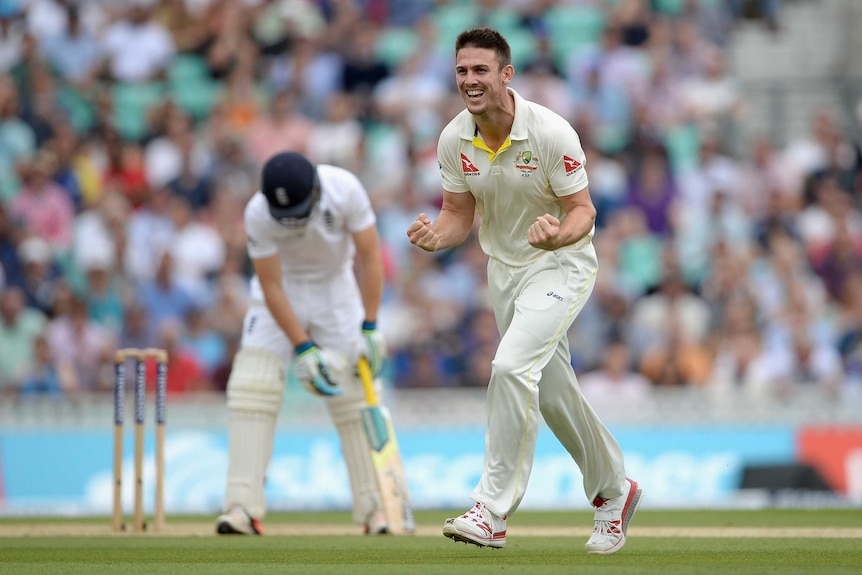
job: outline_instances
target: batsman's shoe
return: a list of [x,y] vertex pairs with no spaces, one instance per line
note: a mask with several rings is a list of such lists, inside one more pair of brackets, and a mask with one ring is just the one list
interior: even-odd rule
[[621,549],[625,544],[628,524],[638,508],[642,498],[643,491],[634,480],[626,478],[624,491],[621,496],[611,499],[596,498],[593,503],[596,508],[594,516],[595,524],[592,535],[585,545],[586,553],[591,554],[611,554]]
[[454,540],[472,544],[483,547],[503,548],[506,543],[506,517],[499,517],[486,508],[482,503],[476,503],[474,507],[461,516],[447,519],[443,527],[443,535]]
[[368,515],[364,528],[364,533],[367,535],[384,535],[389,533],[388,524],[384,514],[380,511],[375,511]]
[[224,514],[218,517],[217,521],[216,530],[218,534],[260,535],[263,535],[263,529],[259,520],[252,517],[241,507],[233,507]]

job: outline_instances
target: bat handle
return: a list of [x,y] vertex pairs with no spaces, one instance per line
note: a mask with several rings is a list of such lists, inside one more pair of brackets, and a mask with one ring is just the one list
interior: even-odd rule
[[378,406],[378,401],[376,393],[374,389],[373,376],[369,363],[366,357],[362,356],[359,359],[357,366],[357,371],[365,393],[367,404],[370,406]]

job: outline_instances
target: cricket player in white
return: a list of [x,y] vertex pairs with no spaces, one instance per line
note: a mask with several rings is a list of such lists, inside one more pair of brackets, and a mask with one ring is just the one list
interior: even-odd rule
[[502,35],[488,27],[464,31],[456,41],[456,82],[467,107],[442,130],[437,149],[444,192],[442,211],[434,223],[422,213],[406,232],[412,244],[431,252],[463,243],[472,228],[475,212],[480,215],[479,242],[488,257],[489,294],[502,340],[493,361],[487,396],[486,452],[482,476],[472,495],[477,504],[463,516],[446,520],[442,533],[449,538],[481,546],[504,547],[507,519],[520,505],[531,473],[540,415],[580,468],[587,497],[596,508],[594,532],[585,547],[588,553],[610,554],[624,546],[628,523],[638,506],[643,492],[636,482],[626,477],[620,446],[584,398],[572,367],[567,332],[591,294],[598,266],[593,243],[595,210],[589,194],[584,155],[578,136],[567,121],[550,110],[522,98],[508,86],[514,74],[508,43]]
[[244,212],[248,252],[256,272],[251,282],[251,303],[244,320],[241,346],[235,358],[227,388],[229,419],[229,461],[223,514],[216,520],[218,534],[261,534],[265,510],[264,481],[272,451],[277,415],[281,407],[288,363],[292,359],[297,378],[309,391],[325,397],[327,408],[338,433],[352,489],[354,521],[365,525],[366,534],[386,533],[387,526],[380,506],[371,454],[359,414],[367,404],[354,368],[360,355],[366,356],[375,375],[379,373],[387,349],[375,323],[383,290],[383,266],[374,213],[364,187],[354,175],[342,168],[326,165],[313,166],[304,156],[289,151],[272,156],[262,168],[261,188],[250,200]]

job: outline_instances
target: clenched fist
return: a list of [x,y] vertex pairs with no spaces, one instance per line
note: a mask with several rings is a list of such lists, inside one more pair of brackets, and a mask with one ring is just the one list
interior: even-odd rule
[[421,213],[413,223],[408,228],[407,233],[410,243],[426,251],[432,252],[437,250],[440,242],[440,236],[432,227],[432,223],[430,219],[425,213]]
[[560,221],[556,218],[548,214],[538,217],[528,230],[527,237],[529,244],[536,248],[547,250],[553,250],[559,247],[557,241],[560,230]]

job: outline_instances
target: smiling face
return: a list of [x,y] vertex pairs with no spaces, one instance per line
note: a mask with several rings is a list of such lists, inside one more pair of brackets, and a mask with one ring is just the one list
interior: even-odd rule
[[510,64],[503,66],[493,49],[468,46],[457,51],[456,58],[456,80],[459,91],[471,114],[480,116],[485,115],[492,115],[496,110],[507,108],[508,96],[507,87],[514,74],[514,69]]

